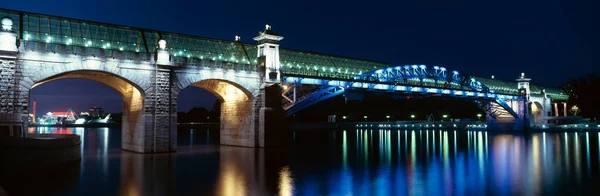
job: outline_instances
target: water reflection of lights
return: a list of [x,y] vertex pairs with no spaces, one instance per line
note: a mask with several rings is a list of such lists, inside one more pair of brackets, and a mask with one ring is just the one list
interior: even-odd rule
[[194,137],[194,129],[190,129],[190,139],[189,146],[191,147],[193,145]]
[[109,176],[108,175],[108,153],[109,132],[109,128],[105,127],[106,128],[99,128],[101,129],[99,130],[103,132],[103,154],[102,158],[103,164],[103,169],[105,177]]
[[457,152],[457,145],[456,141],[457,143],[456,136],[456,130],[454,130],[453,138],[454,140],[454,156],[456,160]]
[[544,158],[544,164],[546,160],[546,134],[544,131],[542,134],[543,137],[542,140],[543,145],[542,150],[543,148],[543,153],[542,153],[544,157],[543,160]]
[[440,134],[438,135],[439,141],[439,155],[441,156],[443,152],[443,145],[442,138],[443,140],[442,136],[442,132],[440,129],[438,133]]
[[436,139],[435,132],[433,129],[432,134],[432,143],[433,141],[432,149],[432,153],[435,158],[436,155],[436,147],[435,143]]
[[347,153],[348,155],[347,146],[348,145],[347,142],[346,130],[343,130],[343,141],[342,145],[343,153],[343,163],[344,167],[346,166],[347,162]]
[[401,145],[400,144],[400,132],[401,131],[397,130],[397,146],[398,160],[400,160]]
[[368,165],[368,135],[366,130],[365,130],[362,135],[363,140],[362,144],[363,148],[363,157],[365,165]]
[[565,141],[564,140],[565,145],[564,143],[565,149],[565,162],[567,169],[568,172],[570,172],[570,161],[569,150],[568,139],[568,135],[565,131],[564,135]]
[[416,151],[416,137],[415,132],[413,129],[411,136],[411,159],[410,161],[413,168],[416,166],[416,160],[417,156]]
[[288,166],[284,167],[283,167],[279,173],[279,186],[278,184],[279,190],[279,195],[282,196],[289,196],[293,195],[294,189],[292,174]]
[[85,141],[85,129],[81,127],[76,127],[75,130],[75,134],[80,135],[80,139],[81,143],[80,148],[81,155],[81,159],[84,159],[84,155],[85,155],[84,151]]
[[589,138],[589,134],[590,133],[586,132],[586,163],[588,174],[589,176],[590,172],[590,155]]
[[531,166],[533,170],[533,176],[532,174],[533,182],[533,189],[534,187],[533,193],[539,193],[541,186],[540,182],[542,177],[541,174],[542,167],[540,163],[541,161],[540,156],[540,152],[539,145],[540,147],[539,140],[539,136],[540,135],[536,134],[532,137],[531,155],[532,153],[532,162]]
[[388,130],[387,135],[387,156],[388,166],[391,165],[391,154],[392,156],[391,147],[391,132],[392,131]]
[[223,163],[224,167],[220,169],[221,173],[219,174],[220,178],[218,185],[220,191],[220,195],[249,195],[246,192],[247,188],[245,179],[242,177],[241,172],[234,162],[228,161]]
[[426,130],[426,156],[429,157],[429,132],[430,131]]
[[443,153],[444,165],[447,169],[449,162],[449,152],[448,135],[446,131],[444,131],[443,134]]
[[575,167],[575,171],[577,181],[579,181],[581,174],[581,154],[579,149],[580,149],[578,133],[576,132],[575,131],[574,141]]
[[405,150],[404,154],[406,155],[408,152],[408,145],[407,134],[407,130],[405,130],[404,133],[404,142],[405,146],[404,150]]

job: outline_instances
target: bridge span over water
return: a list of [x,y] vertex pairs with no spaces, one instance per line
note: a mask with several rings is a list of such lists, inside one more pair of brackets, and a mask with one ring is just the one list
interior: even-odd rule
[[280,48],[278,42],[284,38],[268,26],[254,38],[255,43],[243,43],[236,37],[235,41],[220,40],[195,36],[18,11],[0,9],[1,27],[0,36],[0,136],[26,137],[29,99],[29,91],[43,83],[64,78],[77,78],[97,81],[110,87],[121,94],[124,100],[122,126],[122,149],[145,153],[176,151],[177,94],[185,87],[194,86],[206,89],[216,95],[221,102],[220,134],[221,144],[252,147],[278,146],[283,133],[277,125],[285,115],[290,115],[326,99],[354,90],[369,90],[408,94],[412,96],[429,95],[461,97],[477,102],[488,114],[488,127],[497,130],[520,130],[546,123],[552,114],[558,115],[557,104],[565,101],[568,97],[558,89],[541,87],[529,83],[530,79],[523,74],[514,81],[507,81],[463,75],[458,71],[439,66],[409,65],[396,66],[380,62]]

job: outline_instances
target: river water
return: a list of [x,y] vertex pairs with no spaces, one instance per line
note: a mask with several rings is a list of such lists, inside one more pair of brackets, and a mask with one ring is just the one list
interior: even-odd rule
[[217,127],[178,130],[178,152],[165,154],[140,154],[121,151],[121,133],[119,129],[99,128],[30,128],[30,132],[45,133],[74,133],[82,136],[82,162],[60,168],[50,174],[39,175],[30,182],[32,189],[22,190],[23,194],[92,195],[328,195],[541,195],[591,193],[598,190],[600,180],[600,132],[547,132],[520,134],[457,130],[329,130],[295,131],[289,137],[290,147],[271,149],[258,149],[218,145],[218,131]]

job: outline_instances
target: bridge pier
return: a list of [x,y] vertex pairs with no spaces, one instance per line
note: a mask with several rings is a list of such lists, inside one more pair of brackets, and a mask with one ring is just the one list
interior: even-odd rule
[[22,73],[22,67],[18,65],[17,60],[18,50],[16,46],[17,34],[12,29],[13,21],[8,18],[1,18],[2,27],[0,30],[0,136],[23,137],[27,137],[27,117],[28,119],[27,106],[28,101],[27,99],[28,89],[24,88],[21,84],[23,82],[21,77]]
[[517,117],[509,116],[510,115],[493,117],[488,114],[486,116],[486,120],[487,130],[498,131],[525,131],[529,128],[528,123],[529,120],[526,109],[527,109],[525,101],[521,100],[516,101],[516,108],[515,112],[517,113]]
[[268,87],[261,89],[261,99],[259,105],[261,105],[260,112],[258,116],[259,127],[258,130],[258,147],[276,147],[284,145],[287,131],[284,126],[285,116],[285,112],[281,104],[282,96],[281,97],[282,87],[279,85],[273,85]]

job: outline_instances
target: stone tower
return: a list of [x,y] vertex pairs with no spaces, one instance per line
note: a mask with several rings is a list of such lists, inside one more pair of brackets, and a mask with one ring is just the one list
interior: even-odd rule
[[264,69],[265,77],[264,75],[265,83],[268,85],[280,83],[281,79],[280,66],[279,50],[279,46],[278,42],[284,38],[282,36],[278,36],[277,32],[272,31],[270,25],[266,25],[264,32],[259,32],[259,36],[252,38],[256,41],[258,41],[258,49],[257,56],[259,59],[259,67]]

